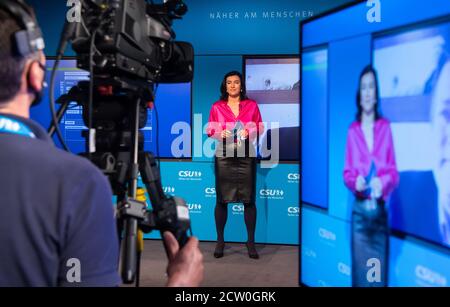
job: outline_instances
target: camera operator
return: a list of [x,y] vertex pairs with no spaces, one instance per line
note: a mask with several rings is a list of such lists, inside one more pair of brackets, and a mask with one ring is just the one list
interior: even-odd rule
[[[31,8],[16,0],[0,0],[0,190],[0,286],[116,286],[120,284],[118,273],[119,248],[115,220],[113,214],[111,187],[105,176],[86,159],[69,154],[56,148],[41,126],[29,119],[30,107],[39,102],[44,87],[45,73],[45,57],[42,51],[44,42],[20,34],[32,29],[39,30]],[[167,231],[164,235],[169,257],[167,286],[198,286],[203,278],[203,257],[198,247],[198,240],[192,237],[181,250],[173,235]],[[24,52],[24,37],[28,38],[29,52]],[[22,20],[24,15],[29,21]]]

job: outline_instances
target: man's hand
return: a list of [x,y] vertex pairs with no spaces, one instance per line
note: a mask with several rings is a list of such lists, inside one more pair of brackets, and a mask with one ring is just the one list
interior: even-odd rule
[[203,256],[199,248],[199,242],[197,238],[191,237],[183,248],[180,251],[178,242],[171,232],[166,231],[163,235],[167,250],[168,251],[169,261],[167,269],[168,279],[167,286],[172,287],[195,287],[199,286],[203,279],[204,266],[203,265]]

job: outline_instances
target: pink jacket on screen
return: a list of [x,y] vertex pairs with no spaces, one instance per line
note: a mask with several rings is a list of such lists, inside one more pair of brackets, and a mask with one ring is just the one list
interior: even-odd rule
[[374,131],[374,141],[372,153],[366,144],[360,121],[356,121],[351,124],[348,133],[346,147],[344,172],[343,173],[345,185],[354,193],[358,195],[355,189],[355,183],[358,175],[365,177],[369,174],[371,166],[371,162],[374,161],[376,172],[376,176],[379,177],[382,183],[382,197],[385,201],[396,187],[399,181],[399,175],[397,170],[392,135],[389,122],[385,119],[381,118],[375,122]]

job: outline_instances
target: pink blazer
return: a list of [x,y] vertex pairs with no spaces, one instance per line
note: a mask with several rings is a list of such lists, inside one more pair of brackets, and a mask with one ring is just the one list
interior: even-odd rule
[[373,160],[376,168],[376,176],[379,177],[382,183],[382,198],[386,200],[398,184],[399,180],[399,175],[397,170],[392,135],[389,122],[385,119],[381,118],[375,122],[374,133],[374,143],[372,152],[370,152],[366,143],[364,137],[360,122],[356,121],[351,124],[348,132],[345,157],[345,163],[343,175],[345,184],[353,193],[358,194],[355,190],[355,182],[358,175],[367,176],[370,170],[371,164]]
[[209,137],[212,137],[221,140],[221,136],[220,135],[223,130],[232,130],[234,127],[237,121],[241,121],[245,128],[249,133],[249,138],[252,142],[256,137],[264,132],[264,126],[262,122],[262,118],[257,103],[253,100],[248,99],[240,102],[240,114],[236,117],[229,106],[228,106],[226,101],[219,100],[212,105],[206,131]]

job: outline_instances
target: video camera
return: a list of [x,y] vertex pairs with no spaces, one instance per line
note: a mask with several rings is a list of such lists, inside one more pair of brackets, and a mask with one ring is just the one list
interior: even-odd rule
[[72,46],[77,55],[78,67],[89,71],[92,45],[95,39],[94,72],[97,77],[109,78],[113,76],[126,77],[146,81],[151,84],[155,82],[168,83],[178,83],[191,81],[193,77],[193,47],[190,43],[173,41],[176,36],[171,27],[174,19],[180,19],[187,11],[186,5],[180,0],[170,0],[163,4],[150,4],[142,0],[84,0],[82,5],[81,12],[82,20],[76,25],[75,34]]
[[[83,118],[88,130],[83,135],[87,141],[86,156],[108,176],[114,193],[117,197],[118,229],[121,240],[121,271],[123,282],[128,283],[134,282],[136,270],[138,229],[148,232],[154,229],[173,232],[181,247],[187,242],[187,232],[190,227],[188,208],[182,199],[165,196],[161,184],[159,166],[153,154],[143,151],[143,135],[139,130],[146,125],[148,104],[154,101],[154,84],[159,83],[169,83],[190,82],[193,77],[193,47],[190,43],[174,41],[175,34],[171,27],[174,19],[180,19],[188,10],[182,0],[169,0],[162,4],[147,3],[146,0],[80,0],[81,20],[75,23],[66,22],[62,35],[57,58],[51,80],[51,98],[53,94],[54,80],[54,72],[68,40],[76,53],[77,67],[90,71],[90,81],[81,81],[66,94],[59,98],[58,102],[63,104],[56,117],[52,109],[54,121],[58,122],[70,102],[74,101],[83,107]],[[146,186],[152,205],[152,212],[147,208],[145,204],[136,200],[137,183],[139,175]],[[57,124],[49,132],[57,131],[63,142]]]

